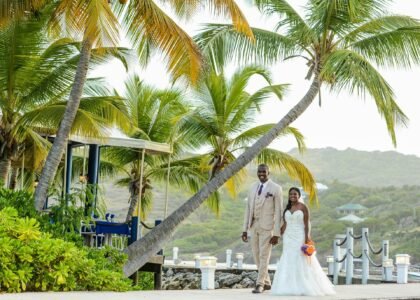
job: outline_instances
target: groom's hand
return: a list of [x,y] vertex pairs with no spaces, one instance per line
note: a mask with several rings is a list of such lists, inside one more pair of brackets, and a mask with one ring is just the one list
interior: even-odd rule
[[279,244],[278,243],[279,238],[278,236],[274,236],[270,239],[269,243],[273,245]]
[[242,241],[244,242],[248,242],[248,239],[247,232],[243,232],[242,235]]

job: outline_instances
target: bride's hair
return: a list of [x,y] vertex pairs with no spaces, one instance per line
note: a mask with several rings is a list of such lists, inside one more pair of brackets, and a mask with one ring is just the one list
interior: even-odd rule
[[[300,198],[301,194],[301,193],[299,188],[295,187],[291,187],[288,192],[288,195],[290,195],[291,190],[292,191],[296,191],[298,194]],[[289,197],[288,198],[288,202],[286,207],[283,213],[283,217],[284,219],[285,212],[288,210],[290,210],[292,205]]]

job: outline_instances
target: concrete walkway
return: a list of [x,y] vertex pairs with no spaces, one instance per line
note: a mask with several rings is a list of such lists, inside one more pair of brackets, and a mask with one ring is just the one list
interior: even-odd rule
[[349,286],[341,285],[336,287],[337,295],[325,297],[281,296],[274,296],[268,293],[264,293],[260,295],[252,294],[250,289],[221,289],[209,291],[198,290],[156,291],[144,291],[120,293],[108,292],[62,292],[7,294],[0,294],[0,300],[68,300],[73,299],[82,300],[86,299],[113,300],[119,299],[128,300],[132,299],[140,300],[229,300],[284,299],[290,299],[297,300],[302,299],[306,300],[319,299],[329,299],[333,300],[340,299],[420,299],[420,283],[412,283],[403,285],[391,284],[369,285],[355,285]]

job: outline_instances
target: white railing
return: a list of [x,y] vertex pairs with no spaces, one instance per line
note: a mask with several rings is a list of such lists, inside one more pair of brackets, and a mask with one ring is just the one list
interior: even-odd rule
[[[346,228],[346,235],[336,235],[333,245],[333,283],[338,285],[338,276],[341,269],[346,272],[346,284],[352,284],[352,280],[354,276],[354,265],[355,259],[361,259],[362,265],[362,284],[367,284],[369,277],[369,266],[372,265],[376,267],[380,267],[382,270],[382,279],[385,279],[385,269],[382,263],[389,260],[389,240],[383,240],[381,248],[377,250],[374,249],[369,239],[369,233],[368,228],[362,228],[362,234],[357,236],[353,235],[353,228]],[[361,254],[356,255],[354,251],[354,241],[361,239]],[[372,255],[378,255],[381,254],[381,263],[375,263],[371,256]]]

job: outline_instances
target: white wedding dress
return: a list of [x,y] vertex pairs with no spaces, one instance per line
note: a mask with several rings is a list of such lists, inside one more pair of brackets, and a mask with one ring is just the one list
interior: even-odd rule
[[287,223],[286,229],[283,236],[283,252],[281,257],[277,264],[277,268],[273,280],[271,292],[275,295],[297,295],[320,296],[336,294],[332,284],[322,269],[314,253],[310,258],[305,256],[301,250],[301,246],[305,243],[304,223],[303,219],[304,215],[302,211],[298,210],[293,213],[288,210],[285,214],[285,219]]

